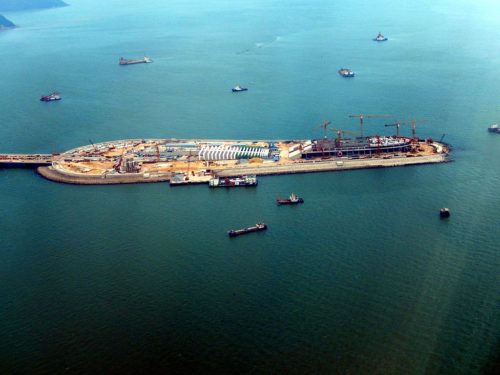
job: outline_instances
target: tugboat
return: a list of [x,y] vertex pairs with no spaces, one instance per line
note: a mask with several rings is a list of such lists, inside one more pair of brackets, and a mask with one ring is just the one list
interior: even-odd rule
[[236,85],[236,86],[232,88],[232,92],[239,92],[248,91],[248,88],[242,87],[240,85]]
[[150,58],[145,56],[143,59],[126,59],[120,56],[119,65],[129,65],[145,63],[151,63],[154,61]]
[[277,199],[277,204],[280,205],[293,205],[301,203],[305,203],[304,202],[303,198],[301,198],[292,193],[288,199]]
[[340,68],[338,72],[341,76],[346,77],[354,77],[355,75],[353,71],[347,68]]
[[494,133],[500,133],[500,129],[498,125],[499,124],[492,124],[492,125],[488,127],[488,131]]
[[228,236],[230,237],[234,237],[252,232],[263,231],[267,229],[267,225],[264,223],[258,223],[254,226],[241,229],[233,230],[228,231]]
[[440,211],[440,217],[442,218],[446,218],[450,217],[450,210],[447,208],[441,208]]
[[377,36],[372,40],[379,42],[386,41],[389,39],[383,35],[383,34],[379,32]]
[[55,92],[52,93],[41,97],[40,100],[45,102],[61,100],[61,97],[59,93]]

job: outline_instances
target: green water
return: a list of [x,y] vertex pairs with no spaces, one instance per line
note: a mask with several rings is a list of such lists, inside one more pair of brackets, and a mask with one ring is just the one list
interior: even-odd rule
[[[400,119],[423,119],[416,132],[423,137],[443,138],[454,146],[453,163],[415,167],[259,178],[258,189],[210,190],[205,186],[171,188],[165,184],[118,186],[69,186],[46,181],[28,169],[0,169],[0,238],[0,371],[6,374],[214,373],[243,374],[481,374],[498,361],[499,289],[500,136],[486,133],[489,123],[500,121],[500,50],[499,5],[492,1],[422,1],[409,6],[386,0],[375,3],[324,1],[150,1],[146,2],[74,0],[69,8],[5,14],[21,28],[0,34],[1,88],[0,152],[55,152],[98,141],[141,137],[218,138],[320,138],[322,129],[312,129],[328,117],[338,127],[356,132],[358,123],[347,115],[355,113],[391,114]],[[229,240],[225,231],[263,221],[270,225],[267,231]],[[277,207],[273,200],[294,192],[305,198],[301,206]],[[120,68],[118,57],[135,58],[147,54],[155,63]],[[384,120],[366,121],[365,133],[385,134]],[[39,103],[39,95],[59,90],[64,99],[56,103]],[[342,79],[336,71],[346,65],[358,74],[351,80]],[[452,213],[450,220],[440,221],[437,210],[446,205]],[[239,83],[251,90],[234,96],[229,89]],[[370,41],[381,30],[390,40],[380,44]]]

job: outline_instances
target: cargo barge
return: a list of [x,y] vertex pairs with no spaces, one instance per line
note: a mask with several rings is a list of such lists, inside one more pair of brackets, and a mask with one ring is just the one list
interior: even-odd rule
[[224,187],[228,188],[233,187],[250,187],[257,186],[258,183],[255,175],[248,176],[226,177],[223,178],[219,177],[215,177],[209,180],[209,187],[215,188],[216,187]]
[[126,59],[122,57],[119,60],[119,65],[130,65],[146,63],[151,63],[153,62],[151,58],[147,57],[145,57],[142,59]]
[[299,197],[292,193],[288,199],[277,199],[277,201],[276,201],[278,205],[294,205],[304,203],[304,199],[300,197]]
[[233,230],[228,231],[228,236],[230,237],[234,237],[249,233],[267,230],[267,225],[264,223],[258,223],[254,226],[241,229]]

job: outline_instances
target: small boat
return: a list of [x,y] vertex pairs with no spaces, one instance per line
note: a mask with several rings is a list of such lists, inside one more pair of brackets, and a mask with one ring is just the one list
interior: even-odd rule
[[338,72],[341,76],[346,77],[354,77],[355,75],[353,71],[347,68],[340,68]]
[[441,208],[440,211],[440,217],[442,218],[446,218],[450,217],[450,210],[447,208]]
[[263,231],[267,229],[267,225],[264,223],[258,223],[254,225],[256,226],[233,230],[228,231],[228,236],[230,237],[234,237],[245,234],[259,231]]
[[498,125],[499,124],[492,124],[492,125],[488,127],[488,131],[494,133],[500,133],[500,129]]
[[379,32],[377,36],[372,40],[379,42],[386,41],[389,39],[383,35],[383,34]]
[[248,91],[248,88],[242,87],[240,85],[236,85],[236,86],[232,88],[232,92],[239,92]]
[[61,97],[59,93],[55,92],[52,93],[41,97],[40,100],[45,102],[61,100]]
[[129,65],[145,63],[151,63],[154,61],[150,58],[145,56],[143,59],[126,59],[120,56],[119,65]]
[[226,177],[222,178],[218,177],[215,177],[209,180],[209,187],[236,187],[257,186],[258,183],[255,175],[247,175],[249,176],[230,177]]
[[277,204],[280,205],[292,205],[301,203],[305,203],[304,202],[303,198],[301,198],[292,193],[288,199],[277,199]]

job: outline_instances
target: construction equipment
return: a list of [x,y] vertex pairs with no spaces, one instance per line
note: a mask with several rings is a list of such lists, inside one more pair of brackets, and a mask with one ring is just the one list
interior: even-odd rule
[[98,149],[97,148],[93,142],[91,142],[93,141],[89,139],[89,143],[90,142],[94,149],[95,152],[96,150],[96,153]]
[[385,124],[386,127],[391,126],[395,126],[397,130],[397,136],[399,136],[400,135],[399,130],[401,125],[410,125],[412,130],[412,139],[414,140],[418,140],[416,134],[416,125],[417,121],[420,123],[426,121],[424,120],[410,119],[412,120],[404,121],[397,121],[396,123],[392,124]]
[[341,140],[343,136],[343,134],[350,134],[356,136],[360,133],[357,133],[340,129],[333,128],[329,130],[331,130],[337,133],[337,137],[336,142],[340,145]]
[[159,146],[158,144],[154,145],[156,146],[156,161],[159,162],[160,160],[160,151]]
[[363,127],[364,119],[367,118],[387,118],[394,117],[391,115],[372,115],[362,114],[358,114],[356,115],[349,115],[350,118],[359,118],[360,122],[360,136],[363,137]]
[[118,172],[120,172],[120,168],[122,161],[122,155],[120,155],[117,159],[113,166],[113,169],[117,171]]
[[416,126],[417,122],[421,123],[424,122],[425,124],[425,120],[421,119],[411,119],[404,123],[410,125],[411,125],[412,133],[412,139],[414,142],[419,140],[418,139],[416,135]]
[[386,127],[392,126],[396,127],[396,134],[398,138],[400,135],[400,128],[402,124],[402,122],[398,121],[394,122],[396,123],[388,124],[383,125]]
[[323,124],[317,126],[313,129],[319,128],[323,128],[324,135],[324,139],[327,139],[327,129],[331,122],[327,120],[326,119],[323,123]]

